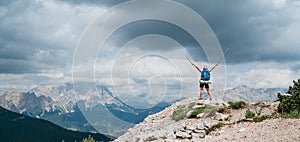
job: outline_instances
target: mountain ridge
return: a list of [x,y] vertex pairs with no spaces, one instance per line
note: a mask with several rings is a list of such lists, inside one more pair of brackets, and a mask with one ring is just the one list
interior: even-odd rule
[[287,89],[281,88],[253,88],[246,85],[239,85],[237,86],[226,90],[222,96],[220,96],[221,93],[216,93],[218,94],[217,98],[221,99],[225,101],[235,101],[254,102],[273,101],[274,101],[278,99],[277,94],[278,92],[282,93],[287,91]]
[[1,130],[0,137],[0,141],[7,141],[20,142],[27,141],[38,142],[42,141],[44,142],[63,141],[61,140],[68,141],[79,141],[86,138],[90,135],[98,141],[108,141],[112,140],[112,137],[108,137],[104,135],[100,134],[92,133],[85,133],[74,131],[67,130],[48,121],[40,119],[33,118],[20,114],[16,113],[0,107],[0,125],[1,123],[0,132]]
[[[142,122],[148,115],[153,114],[162,110],[166,107],[170,106],[171,103],[162,102],[149,109],[142,109],[134,108],[128,105],[116,96],[104,85],[96,85],[97,91],[91,95],[87,94],[80,94],[80,90],[75,90],[72,83],[66,83],[59,85],[42,85],[31,89],[27,92],[23,92],[9,91],[0,96],[0,106],[18,113],[37,118],[45,119],[65,128],[75,130],[87,132],[96,132],[100,130],[101,133],[117,136],[121,135],[126,132],[127,129],[133,127],[133,125]],[[244,85],[241,85],[225,91],[225,94],[218,93],[214,93],[213,96],[216,99],[220,99],[228,101],[232,101],[259,102],[267,100],[276,100],[277,96],[276,92],[283,92],[286,90],[277,88],[269,89],[262,89],[252,88]],[[98,110],[104,110],[121,120],[130,124],[125,127],[122,127],[118,124],[110,123],[111,120],[108,116],[99,121],[89,122],[86,117],[84,111],[88,110],[88,114],[95,113],[103,113]],[[103,124],[104,122],[111,124],[109,125]],[[180,98],[174,102],[181,100]],[[94,117],[102,117],[98,115]],[[113,126],[110,128],[106,128],[109,126]]]
[[[9,110],[36,118],[44,119],[52,122],[65,128],[88,132],[95,132],[101,129],[101,133],[117,136],[122,134],[127,128],[132,127],[132,125],[141,122],[147,116],[161,110],[170,105],[169,103],[162,102],[149,109],[140,109],[129,106],[112,93],[106,86],[100,85],[96,86],[99,92],[91,93],[93,95],[86,94],[82,94],[74,89],[71,83],[67,83],[59,86],[53,85],[44,85],[40,87],[36,87],[27,92],[15,92],[17,91],[7,92],[0,96],[0,105]],[[109,117],[101,119],[100,121],[89,122],[84,113],[90,113],[99,114],[103,113],[102,110],[107,111],[119,119],[130,124],[126,127],[111,123],[112,128],[106,128],[106,123],[110,123],[111,119]],[[114,131],[109,130],[116,127],[121,127]],[[98,118],[102,116],[94,116]]]

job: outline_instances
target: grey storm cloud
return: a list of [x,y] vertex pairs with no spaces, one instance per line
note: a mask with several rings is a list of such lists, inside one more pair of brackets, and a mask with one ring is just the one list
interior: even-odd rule
[[[198,43],[191,35],[181,28],[176,25],[162,21],[158,20],[140,20],[142,21],[137,21],[123,26],[119,29],[115,31],[107,41],[108,45],[113,44],[117,47],[121,47],[129,41],[133,39],[142,35],[152,34],[156,34],[169,37],[176,41],[180,44],[187,49],[188,52],[190,52],[193,59],[198,60],[205,60],[206,62],[206,58],[204,52],[201,47]],[[173,50],[177,48],[171,47],[166,47],[169,45],[163,45],[161,46],[153,47],[149,48],[137,47],[141,50],[149,51],[154,50],[159,50],[164,51]]]
[[[179,0],[177,1],[191,8],[201,15],[208,23],[212,28],[224,49],[230,47],[230,51],[226,57],[226,62],[230,64],[236,64],[257,61],[273,61],[280,62],[299,61],[300,51],[299,47],[300,43],[297,39],[300,35],[300,14],[299,5],[296,0],[291,0],[285,1],[284,6],[276,5],[272,1],[248,0],[243,1],[233,0],[216,0],[206,1],[202,0],[198,1],[192,0]],[[64,9],[58,9],[54,7],[51,11],[45,10],[45,5],[38,1],[20,1],[22,0],[13,1],[5,0],[0,2],[0,57],[0,73],[26,73],[39,72],[43,70],[63,68],[71,64],[74,51],[77,41],[81,33],[90,21],[84,21],[93,19],[94,14],[89,18],[81,19],[85,16],[78,17],[79,11],[75,7],[73,13],[65,13]],[[194,60],[203,60],[204,55],[203,51],[191,36],[181,29],[171,24],[158,21],[139,21],[124,26],[113,35],[109,41],[117,45],[121,45],[135,37],[146,34],[159,34],[171,37],[186,47],[190,52]],[[51,1],[62,5],[65,4],[77,7],[89,5],[99,7],[109,8],[125,1],[119,0],[114,1],[108,0],[97,1],[95,0],[82,1],[78,0],[57,0]],[[164,8],[156,12],[164,15]],[[55,36],[57,33],[62,34],[69,34],[59,37]]]
[[[299,61],[300,52],[300,48],[295,48],[299,46],[297,40],[292,41],[288,40],[290,36],[291,38],[300,36],[298,26],[300,25],[299,14],[300,10],[296,3],[298,1],[287,1],[282,7],[273,3],[275,1],[264,1],[248,0],[244,1],[222,0],[217,2],[215,1],[189,1],[184,4],[192,8],[205,18],[215,32],[220,42],[223,47],[230,47],[231,49],[226,58],[228,63],[239,63],[257,61],[267,61],[271,60],[279,62],[290,61]],[[288,35],[285,33],[290,30],[295,30]]]
[[[226,57],[227,64],[236,64],[257,61],[263,61],[288,62],[299,61],[300,51],[298,47],[300,44],[296,38],[300,36],[300,28],[298,28],[300,24],[300,14],[298,0],[291,0],[287,1],[281,0],[271,0],[267,1],[251,0],[242,1],[230,0],[195,1],[189,0],[179,0],[179,2],[191,8],[201,15],[206,20],[213,30],[218,38],[223,49],[230,48],[230,51]],[[135,37],[146,34],[159,34],[169,36],[185,46],[190,52],[194,60],[204,60],[200,57],[205,57],[203,51],[190,35],[187,34],[176,26],[157,21],[138,21],[124,26],[111,37],[113,42],[118,46],[120,46],[129,40]],[[156,11],[157,13],[164,14],[165,9],[161,9],[161,11]],[[89,1],[88,3],[100,4],[96,2]],[[164,48],[159,49],[164,51]]]
[[[0,6],[0,58],[1,62],[0,73],[37,73],[46,70],[57,70],[69,66],[72,62],[72,55],[77,39],[73,37],[79,37],[81,32],[84,28],[85,24],[81,25],[83,23],[89,23],[87,22],[81,22],[73,23],[75,18],[77,21],[76,12],[71,13],[63,9],[57,10],[55,5],[46,6],[47,3],[42,3],[38,1],[31,0],[27,1],[16,0],[18,1],[1,1]],[[59,13],[65,11],[70,13]],[[83,27],[81,29],[76,27]]]

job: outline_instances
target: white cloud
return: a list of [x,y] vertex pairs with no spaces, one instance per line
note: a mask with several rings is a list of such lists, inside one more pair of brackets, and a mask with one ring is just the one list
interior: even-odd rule
[[286,0],[272,0],[272,1],[276,8],[278,8],[283,7],[283,6],[286,2]]
[[47,77],[53,79],[62,79],[64,77],[64,73],[62,72],[51,72],[51,73],[47,71],[43,72],[45,73],[40,73],[36,75],[41,76]]
[[28,91],[28,87],[29,88],[34,84],[32,80],[26,79],[24,79],[25,74],[0,74],[1,81],[0,82],[0,92],[4,93],[6,91]]
[[288,88],[289,85],[292,85],[292,80],[296,80],[296,79],[300,78],[300,70],[292,71],[287,64],[276,63],[274,62],[270,62],[268,63],[257,63],[256,67],[244,72],[233,71],[228,74],[228,82],[230,87],[234,87],[238,85],[243,84],[253,87],[258,88]]

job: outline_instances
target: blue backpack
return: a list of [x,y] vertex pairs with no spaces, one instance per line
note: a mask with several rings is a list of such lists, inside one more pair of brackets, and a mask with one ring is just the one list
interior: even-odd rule
[[201,80],[210,80],[210,71],[207,69],[203,69],[201,73]]

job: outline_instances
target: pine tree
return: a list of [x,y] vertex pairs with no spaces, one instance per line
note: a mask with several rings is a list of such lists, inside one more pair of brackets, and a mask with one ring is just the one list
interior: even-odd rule
[[278,107],[278,111],[281,113],[292,114],[290,113],[300,116],[300,79],[297,80],[299,81],[293,81],[294,86],[290,86],[287,92],[288,95],[283,95],[279,93],[278,92],[278,96],[280,103]]
[[88,138],[85,138],[81,141],[84,142],[95,142],[94,138],[90,135],[89,134]]

